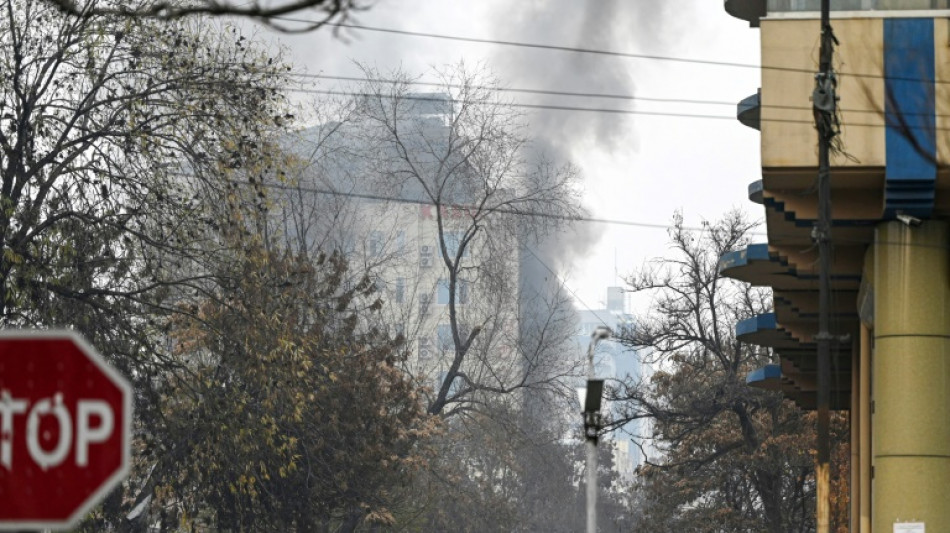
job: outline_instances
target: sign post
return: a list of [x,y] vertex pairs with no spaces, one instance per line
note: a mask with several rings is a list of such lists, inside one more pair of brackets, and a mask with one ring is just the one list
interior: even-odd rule
[[132,389],[128,382],[75,332],[20,330],[0,333],[0,529],[62,529],[74,527],[82,517],[127,475],[129,467],[132,411]]

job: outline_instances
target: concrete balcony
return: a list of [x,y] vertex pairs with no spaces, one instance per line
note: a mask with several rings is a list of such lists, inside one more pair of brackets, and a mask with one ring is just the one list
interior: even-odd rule
[[750,245],[743,249],[730,252],[725,254],[721,257],[718,265],[720,274],[726,277],[749,283],[755,286],[769,286],[781,290],[808,290],[817,286],[816,281],[799,277],[793,269],[775,253],[771,253],[767,244],[761,243]]
[[[805,409],[815,409],[817,373],[817,345],[809,339],[814,331],[804,332],[801,324],[793,324],[786,326],[777,322],[775,313],[766,313],[739,322],[736,326],[736,339],[743,342],[771,348],[781,361],[780,365],[771,364],[747,373],[746,385],[766,390],[779,391]],[[831,405],[833,409],[848,409],[850,392],[850,380],[841,379],[851,372],[851,362],[849,354],[841,354],[835,351],[832,356],[833,377]]]
[[[813,246],[807,254],[795,247],[787,248],[771,247],[767,244],[761,243],[748,245],[745,249],[728,252],[721,257],[718,264],[720,275],[748,283],[754,286],[769,286],[778,291],[789,290],[817,290],[818,280],[816,267],[817,255]],[[861,275],[858,264],[853,260],[858,257],[856,248],[854,253],[848,253],[844,250],[837,255],[832,265],[831,279],[833,291],[857,291],[860,283]]]
[[748,197],[750,201],[757,204],[764,205],[764,188],[762,179],[757,181],[750,183],[748,187]]
[[773,363],[762,367],[747,374],[746,384],[750,386],[767,390],[781,390],[782,380],[781,366]]
[[766,0],[725,0],[725,9],[727,13],[737,18],[748,21],[751,27],[759,27],[759,20],[766,15]]
[[748,127],[756,130],[760,130],[761,103],[761,91],[758,92],[740,101],[737,105],[737,118],[739,122]]
[[809,350],[813,349],[814,344],[810,342],[813,331],[802,331],[800,326],[788,328],[783,325],[777,323],[775,313],[765,313],[738,322],[735,328],[736,339],[742,342],[772,348],[779,352],[786,351]]
[[[816,377],[813,373],[801,373],[795,368],[783,361],[782,365],[770,364],[747,373],[746,382],[748,386],[771,391],[781,391],[785,397],[793,401],[801,408],[807,410],[816,410]],[[831,391],[830,403],[833,410],[848,410],[851,391],[850,382],[844,383],[841,378],[848,377],[835,371]]]

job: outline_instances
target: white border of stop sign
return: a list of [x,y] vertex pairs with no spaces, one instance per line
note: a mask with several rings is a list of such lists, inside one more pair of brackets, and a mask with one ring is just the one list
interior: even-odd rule
[[[122,392],[122,418],[117,420],[113,418],[112,432],[122,432],[123,446],[120,467],[108,478],[64,521],[27,521],[11,522],[0,516],[0,530],[33,529],[71,529],[120,482],[127,477],[130,467],[130,457],[132,430],[133,391],[128,381],[105,361],[100,354],[75,331],[63,329],[52,330],[0,330],[0,341],[11,340],[69,340]],[[15,413],[7,413],[8,418]],[[27,412],[19,415],[24,417]]]

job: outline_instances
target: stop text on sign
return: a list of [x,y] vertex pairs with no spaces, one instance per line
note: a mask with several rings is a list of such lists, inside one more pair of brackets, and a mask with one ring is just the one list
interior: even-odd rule
[[[51,398],[43,398],[32,404],[26,399],[12,397],[8,390],[0,390],[0,466],[9,471],[13,464],[13,443],[15,438],[25,438],[29,457],[43,470],[60,465],[69,455],[70,449],[74,448],[75,465],[82,467],[88,465],[90,444],[105,442],[113,434],[115,417],[111,407],[107,402],[93,399],[77,400],[75,413],[71,413],[63,401],[63,393],[58,393]],[[50,429],[41,430],[41,422],[50,417],[58,426],[58,437],[51,450],[40,441],[53,439]],[[14,430],[14,416],[26,415],[25,435],[19,437]]]
[[0,530],[71,529],[127,476],[130,464],[133,391],[128,381],[76,332],[67,330],[0,330]]

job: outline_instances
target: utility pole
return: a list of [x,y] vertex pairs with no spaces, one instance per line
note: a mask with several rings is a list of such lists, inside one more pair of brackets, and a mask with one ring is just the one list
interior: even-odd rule
[[829,330],[830,314],[831,222],[830,152],[832,140],[837,133],[836,112],[837,99],[836,90],[836,79],[832,67],[835,40],[830,23],[830,0],[821,0],[821,31],[819,71],[816,77],[816,85],[813,95],[813,111],[818,132],[818,218],[813,231],[813,238],[817,242],[819,254],[819,330],[816,336],[818,376],[817,407],[817,466],[816,471],[817,493],[817,533],[829,533],[830,528],[830,344],[832,337]]
[[596,514],[597,498],[597,472],[598,466],[597,445],[602,424],[601,409],[603,390],[603,380],[595,379],[594,351],[599,342],[610,337],[612,331],[605,327],[597,327],[592,334],[588,349],[588,377],[583,414],[587,460],[586,509],[586,533],[597,533],[597,518]]

